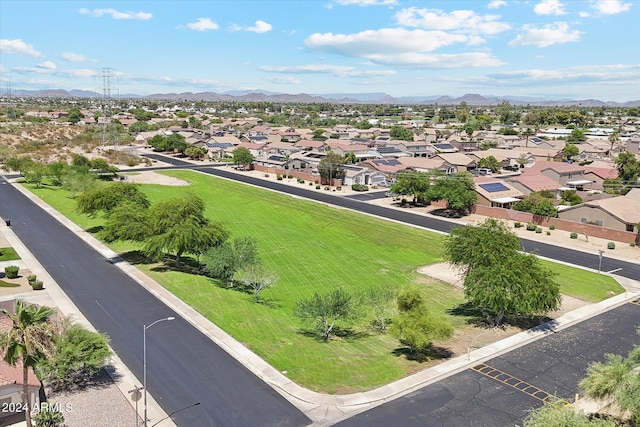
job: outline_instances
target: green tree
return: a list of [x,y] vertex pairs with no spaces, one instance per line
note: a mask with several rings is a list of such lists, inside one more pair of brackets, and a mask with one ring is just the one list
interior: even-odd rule
[[[521,135],[524,136],[525,136],[525,147],[528,147],[528,142],[530,137],[534,135],[535,135],[536,132],[532,129],[528,127],[527,128],[521,131]],[[524,117],[528,117],[528,114],[527,116]]]
[[319,163],[317,169],[323,183],[328,183],[328,185],[333,185],[333,180],[336,179],[340,180],[344,179],[346,173],[343,166],[344,166],[345,161],[343,157],[336,153],[329,151],[323,159]]
[[51,177],[52,184],[56,186],[62,186],[64,176],[67,172],[69,168],[68,164],[64,161],[56,161],[58,162],[51,163],[47,165],[47,169],[46,171],[47,175]]
[[568,135],[566,141],[569,143],[580,143],[585,142],[587,138],[583,131],[577,128],[574,128],[571,133],[572,134]]
[[534,192],[526,196],[521,200],[515,203],[511,208],[518,211],[533,213],[531,214],[549,217],[558,217],[558,210],[551,199]]
[[358,160],[356,154],[352,151],[348,151],[344,156],[344,160],[345,164],[354,164],[358,162]]
[[373,325],[375,329],[382,333],[386,331],[388,325],[389,305],[395,299],[398,292],[397,287],[386,285],[380,285],[367,288],[363,291],[363,301],[373,310],[374,318]]
[[40,188],[47,171],[47,167],[43,162],[33,162],[29,163],[24,172],[24,176],[26,181],[33,184],[38,188]]
[[617,425],[614,421],[596,418],[591,419],[582,413],[578,412],[573,406],[567,404],[567,402],[560,399],[553,399],[540,408],[532,411],[528,414],[524,421],[524,427],[616,427]]
[[260,295],[261,291],[273,287],[277,281],[277,277],[266,269],[259,263],[253,263],[242,266],[236,274],[236,280],[244,285],[245,287],[250,289],[253,294],[255,303],[260,303]]
[[577,194],[576,190],[565,190],[562,195],[562,202],[571,206],[576,205],[582,203],[582,198]]
[[448,209],[454,212],[457,216],[463,216],[468,214],[472,206],[477,201],[477,195],[472,175],[467,172],[459,172],[453,174],[444,176],[437,178],[431,187],[428,194],[430,200],[447,200]]
[[504,223],[491,218],[476,226],[454,227],[445,239],[444,248],[444,258],[465,272],[464,289],[465,297],[477,308],[481,311],[489,323],[499,326],[505,316],[527,316],[544,314],[557,308],[561,300],[559,286],[553,279],[553,273],[543,267],[539,260],[533,255],[520,253],[520,244],[517,236],[508,229]]
[[71,166],[84,167],[82,166],[91,167],[91,160],[85,156],[81,154],[72,153],[72,161],[71,163],[73,165]]
[[399,314],[394,318],[389,330],[391,334],[397,338],[404,345],[408,346],[412,352],[423,352],[429,348],[433,340],[450,338],[453,333],[453,328],[449,322],[444,319],[442,315],[435,315],[429,312],[426,302],[422,293],[418,288],[409,288],[401,291],[397,297],[397,301]]
[[179,269],[181,254],[188,253],[200,256],[212,247],[222,243],[228,238],[228,232],[221,223],[209,221],[204,215],[205,206],[203,200],[192,194],[188,194],[184,197],[165,200],[152,205],[149,209],[149,228],[150,236],[145,239],[143,252],[152,258],[159,259],[166,253],[175,253],[175,265]]
[[390,129],[390,136],[392,139],[410,141],[414,141],[414,132],[401,126],[392,126]]
[[38,413],[34,416],[35,427],[60,427],[64,426],[64,416],[60,412],[56,404],[48,402],[41,402]]
[[258,262],[257,240],[252,237],[240,237],[232,239],[234,241],[226,241],[220,245],[210,248],[203,256],[204,271],[210,276],[231,283],[236,272],[240,269]]
[[482,168],[486,168],[490,169],[493,173],[500,171],[502,167],[501,163],[493,156],[491,154],[490,156],[484,157],[478,162],[478,167]]
[[325,343],[329,338],[337,321],[347,321],[355,319],[358,314],[357,306],[355,300],[351,294],[339,288],[323,295],[317,292],[310,298],[297,301],[294,308],[294,314],[306,324],[315,328],[321,332]]
[[397,174],[397,180],[390,188],[391,192],[395,194],[406,195],[413,197],[414,202],[420,199],[423,200],[428,200],[428,192],[433,175],[427,172],[409,171],[402,171]]
[[39,307],[35,305],[26,304],[23,300],[17,300],[14,314],[2,309],[1,313],[11,321],[11,328],[7,329],[0,334],[0,352],[4,361],[14,366],[19,362],[22,362],[23,374],[23,391],[22,396],[26,423],[28,427],[32,426],[30,414],[31,403],[28,388],[28,370],[35,367],[52,354],[54,347],[54,334],[53,329],[49,321],[54,312],[51,308],[45,306]]
[[327,131],[324,129],[322,129],[318,128],[320,129],[315,129],[313,133],[313,139],[318,140],[325,140],[324,133]]
[[114,208],[121,204],[126,202],[141,206],[141,207],[148,208],[150,204],[145,194],[139,190],[139,186],[135,184],[118,182],[119,183],[110,183],[84,192],[76,198],[76,208],[79,212],[90,216],[94,216],[101,211],[108,216]]
[[615,164],[618,171],[618,178],[620,178],[625,186],[632,186],[637,184],[638,178],[640,175],[640,163],[633,153],[627,151],[619,154],[615,159]]
[[92,174],[87,166],[70,166],[64,176],[62,184],[63,188],[71,192],[72,198],[75,198],[77,195],[95,188],[97,184],[96,176]]
[[203,158],[207,151],[203,148],[201,148],[194,146],[189,146],[184,150],[184,154],[192,159],[199,159]]
[[245,168],[253,163],[254,158],[249,149],[242,147],[236,148],[233,152],[233,161],[236,165],[240,165]]
[[72,108],[69,112],[67,119],[70,123],[75,124],[77,123],[84,118],[84,116],[80,111],[80,110],[76,108]]
[[588,367],[586,376],[579,384],[581,391],[587,396],[594,399],[611,401],[615,403],[622,412],[622,417],[631,420],[634,426],[640,424],[640,346],[635,346],[626,359],[619,355],[607,354],[605,362],[595,362]]
[[579,149],[575,144],[567,143],[563,149],[563,152],[568,159],[570,159],[574,156],[577,156],[579,153]]
[[150,223],[148,206],[142,205],[134,201],[124,200],[109,211],[103,228],[100,232],[100,237],[107,242],[124,241],[141,242],[151,235],[150,228]]
[[39,375],[42,380],[46,382],[55,390],[66,389],[84,384],[104,366],[111,353],[108,346],[109,340],[105,335],[90,331],[77,324],[67,325],[55,340],[55,350],[51,357],[38,366]]

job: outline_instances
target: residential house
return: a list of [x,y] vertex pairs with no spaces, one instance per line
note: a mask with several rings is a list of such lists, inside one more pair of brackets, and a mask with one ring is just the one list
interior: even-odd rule
[[507,181],[490,177],[476,177],[474,180],[477,197],[476,204],[484,206],[497,207],[510,209],[515,203],[521,200],[524,196],[523,192],[514,187]]
[[301,139],[294,144],[294,147],[309,151],[312,150],[320,150],[324,151],[324,147],[327,145],[325,141],[321,140],[307,139]]
[[540,174],[535,175],[533,174],[521,174],[523,175],[510,176],[505,179],[512,187],[520,191],[525,195],[527,195],[533,192],[538,192],[544,190],[548,190],[554,192],[556,198],[560,198],[562,193],[560,190],[561,185],[552,179]]
[[355,184],[360,184],[370,186],[388,186],[386,179],[386,174],[366,167],[354,165],[344,165],[345,177],[343,181],[343,185],[348,186]]
[[236,148],[245,148],[249,150],[253,156],[255,158],[264,155],[267,144],[254,143],[250,142],[242,142],[242,143],[236,146]]
[[640,222],[640,188],[634,188],[625,195],[606,199],[594,200],[566,208],[559,212],[559,218],[582,223],[592,224],[615,230],[631,232],[640,232],[638,225]]
[[435,156],[445,161],[449,164],[454,166],[458,172],[467,171],[471,170],[476,168],[478,163],[475,159],[468,155],[463,153],[440,153]]
[[457,172],[457,168],[453,165],[437,156],[432,158],[414,157],[404,157],[398,158],[398,161],[408,169],[424,172],[440,172],[446,175]]
[[370,159],[372,160],[367,160],[358,164],[358,166],[367,167],[371,169],[385,174],[386,180],[387,182],[391,183],[395,182],[398,172],[408,169],[405,165],[400,162],[399,159]]
[[603,182],[608,179],[615,179],[618,177],[618,173],[617,169],[611,168],[603,168],[593,167],[589,165],[584,167],[585,173],[585,180],[589,180],[592,181],[592,186],[591,184],[590,189],[595,190],[603,190]]
[[431,147],[429,143],[422,141],[412,141],[394,140],[390,140],[386,142],[386,147],[395,147],[408,154],[414,157],[431,157],[435,154],[435,150]]
[[640,134],[636,133],[635,132],[626,142],[626,150],[637,155],[640,154]]

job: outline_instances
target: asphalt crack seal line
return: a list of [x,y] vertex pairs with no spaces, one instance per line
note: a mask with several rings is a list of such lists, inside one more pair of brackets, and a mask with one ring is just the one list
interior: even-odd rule
[[504,384],[516,389],[537,399],[545,402],[556,397],[537,387],[483,363],[472,367],[470,369]]

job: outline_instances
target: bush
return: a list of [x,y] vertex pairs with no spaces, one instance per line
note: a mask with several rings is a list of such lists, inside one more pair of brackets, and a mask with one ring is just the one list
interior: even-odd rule
[[288,179],[292,179],[294,177],[290,174],[288,175],[287,176]]
[[30,282],[35,282],[37,280],[37,276],[33,274],[32,274],[28,276],[27,275],[27,279],[30,284],[32,283]]
[[330,187],[326,186],[324,188],[325,191],[329,191],[330,189]]
[[310,181],[308,185],[310,186],[313,186],[313,183],[311,182]]
[[537,227],[534,223],[530,222],[528,222],[526,226],[526,230],[531,231],[535,231]]
[[359,184],[353,184],[352,186],[352,190],[360,192],[367,191],[370,189],[365,185]]
[[576,232],[571,232],[570,234],[570,238],[573,239],[577,239],[578,235]]
[[318,191],[321,187],[320,185],[316,185],[315,187]]
[[277,180],[279,180],[279,181],[283,179],[282,175],[278,174],[277,175]]
[[515,228],[520,228],[522,227],[522,223],[520,222],[515,222],[514,225]]
[[264,177],[268,178],[270,176],[267,172],[266,174],[265,172]]
[[42,290],[43,288],[43,281],[39,280],[35,280],[35,281],[29,283],[33,290]]
[[341,186],[337,186],[335,190],[340,191],[342,190],[342,187]]
[[546,235],[550,235],[551,233],[552,232],[548,231],[547,230]]
[[555,230],[555,226],[554,224],[550,224],[549,227],[550,230]]
[[541,227],[536,227],[535,229],[535,233],[540,234],[541,234],[543,230],[542,229]]
[[615,249],[615,243],[613,242],[608,242],[607,247],[607,249],[611,249],[611,250]]
[[636,246],[635,242],[630,242],[630,247],[635,247]]
[[8,266],[4,269],[6,277],[10,279],[14,279],[18,277],[19,268],[20,267],[16,266],[11,265],[13,266]]

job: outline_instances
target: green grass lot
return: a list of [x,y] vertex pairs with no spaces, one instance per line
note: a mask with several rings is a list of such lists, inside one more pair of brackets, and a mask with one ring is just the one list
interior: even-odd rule
[[[280,278],[275,287],[263,292],[265,303],[255,304],[250,295],[222,287],[209,278],[174,271],[151,264],[136,265],[168,289],[299,384],[321,392],[344,393],[366,390],[400,378],[427,365],[403,356],[395,339],[387,335],[376,335],[367,327],[372,317],[366,314],[361,321],[326,344],[304,330],[292,313],[295,301],[311,296],[315,291],[324,292],[340,287],[354,292],[372,285],[409,285],[418,283],[424,288],[431,309],[448,317],[457,329],[471,328],[468,316],[450,314],[450,310],[464,302],[461,291],[447,284],[433,280],[426,280],[416,273],[417,267],[441,261],[442,235],[244,185],[188,171],[170,171],[165,174],[191,181],[191,187],[174,187],[155,185],[142,186],[152,203],[165,198],[182,196],[185,191],[192,191],[207,202],[206,216],[226,224],[233,237],[252,236],[256,238],[263,264]],[[578,274],[576,269],[560,266],[558,281],[566,290],[598,299],[597,286],[615,289],[609,277],[592,273]],[[68,193],[60,188],[45,187],[31,190],[88,231],[97,229],[103,220],[77,214]],[[137,246],[126,243],[117,243],[111,247],[118,252],[136,251]],[[593,286],[596,277],[605,281]],[[602,291],[600,299],[606,298],[606,291]],[[437,343],[446,348],[448,343]]]
[[15,250],[11,247],[3,247],[5,248],[0,248],[0,261],[6,261],[17,260],[21,259],[20,257]]

